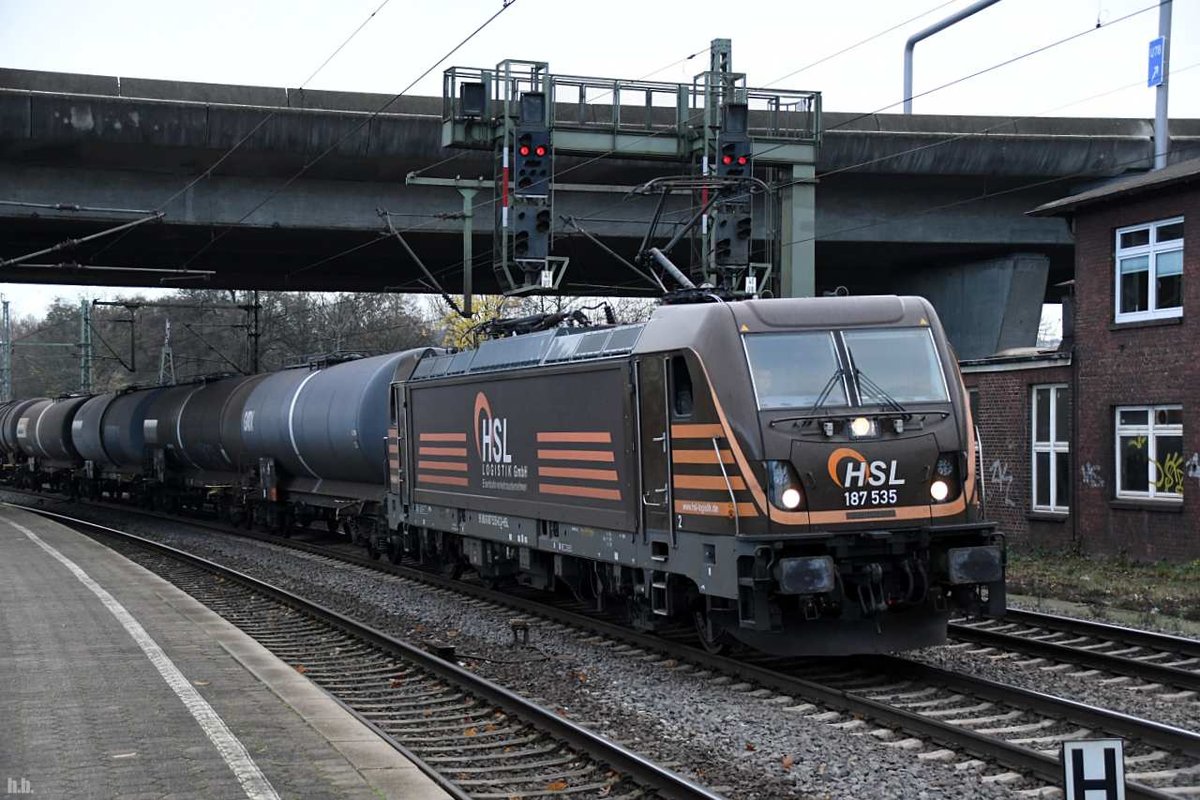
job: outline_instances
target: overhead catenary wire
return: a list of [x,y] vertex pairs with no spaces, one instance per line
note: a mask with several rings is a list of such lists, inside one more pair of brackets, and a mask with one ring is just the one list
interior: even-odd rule
[[907,101],[924,97],[1020,61],[1091,34],[1098,30],[1123,22],[1159,8],[1158,2],[1105,22],[1102,26],[1089,27],[1067,36],[946,82],[932,88],[884,105],[872,111],[856,115],[824,130],[834,130],[900,105]]
[[[276,108],[267,113],[264,117],[199,174],[157,206],[156,210],[161,212],[173,202],[204,180],[209,179],[217,169],[284,109]],[[298,87],[298,91],[303,91],[325,68],[392,0],[383,0],[332,52]],[[127,234],[123,233],[120,237],[108,243],[91,257],[97,257],[119,242]]]
[[765,88],[781,82],[852,51],[883,36],[954,3],[959,0],[947,0],[938,5],[875,33],[856,42],[786,74],[763,85]]
[[[706,47],[643,75],[635,80],[645,80],[678,65],[683,64],[699,55],[709,51],[711,47]],[[469,152],[464,150],[411,172],[411,177],[418,177],[434,169],[467,156]],[[591,99],[593,102],[610,94],[610,90]],[[949,0],[954,3],[957,0]]]
[[[1139,80],[1119,87],[1068,102],[1032,115],[1011,118],[999,123],[975,131],[956,134],[944,139],[837,168],[818,174],[815,178],[820,179],[888,161],[950,144],[962,140],[993,133],[1021,122],[1036,119],[1050,113],[1144,85],[1143,81]],[[1200,66],[1200,62],[1195,62],[1184,67],[1172,70],[1172,78]],[[785,188],[796,183],[790,181],[776,188]]]
[[187,267],[226,235],[237,225],[241,224],[289,187],[318,163],[383,113],[428,75],[436,69],[489,26],[507,10],[515,4],[518,0],[503,0],[501,7],[416,77],[403,89],[372,113],[361,120],[312,159],[308,161],[288,179],[270,192],[234,223],[226,226],[216,235],[211,238],[195,253],[183,262],[183,266]]
[[[971,203],[1033,189],[1063,181],[1094,176],[1094,173],[1082,171],[1066,175],[1055,176],[991,192],[985,192],[958,200],[927,207],[911,212],[894,215],[876,221],[848,226],[823,233],[824,238],[834,234],[846,233],[901,222],[939,211],[962,206]],[[1120,162],[1110,162],[1104,166],[1108,169],[1115,167],[1130,166],[1146,162],[1146,155]],[[782,243],[784,247],[796,244],[817,241],[820,237],[814,235]],[[1197,150],[1200,150],[1200,143],[1173,148],[1168,154]]]
[[[353,245],[343,250],[317,260],[286,273],[285,280],[314,268],[387,240],[391,238],[390,233],[380,230],[380,237]],[[556,173],[556,177],[561,177],[594,163],[606,157],[620,153],[624,148],[618,146]],[[418,175],[467,155],[464,151],[417,170],[413,174]],[[657,70],[659,72],[689,60],[711,49],[703,48]],[[471,207],[472,212],[490,206],[494,206],[498,201],[496,197],[475,202]],[[432,226],[436,220],[432,220],[428,223],[406,228],[402,233],[413,233]],[[669,132],[674,133],[674,129],[663,128],[642,137],[643,140],[653,138]],[[701,109],[687,118],[685,124],[693,122],[703,116],[705,110]],[[435,271],[434,275],[442,275],[451,270],[463,265],[460,263],[449,268]],[[477,260],[491,255],[493,248],[474,256]],[[617,207],[621,203],[616,203],[609,207]],[[438,215],[428,215],[439,219]]]

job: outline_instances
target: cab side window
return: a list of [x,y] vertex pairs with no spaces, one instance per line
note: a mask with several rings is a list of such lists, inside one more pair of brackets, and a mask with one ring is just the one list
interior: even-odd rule
[[673,417],[680,418],[692,417],[694,407],[694,399],[692,378],[685,358],[681,356],[675,356],[671,358],[670,366],[672,399],[671,408]]

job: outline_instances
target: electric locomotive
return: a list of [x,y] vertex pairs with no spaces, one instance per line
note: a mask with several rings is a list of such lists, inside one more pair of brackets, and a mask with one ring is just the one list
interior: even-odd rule
[[893,296],[720,301],[659,307],[645,324],[573,329],[562,327],[489,341],[464,352],[428,351],[393,382],[388,446],[387,528],[374,543],[397,558],[406,553],[454,573],[469,567],[491,582],[514,580],[546,589],[561,584],[598,606],[622,606],[638,626],[651,629],[689,619],[712,649],[736,642],[779,655],[832,655],[903,650],[943,642],[950,613],[1003,612],[1005,545],[994,525],[981,519],[975,439],[966,396],[950,346],[932,306],[922,298]]

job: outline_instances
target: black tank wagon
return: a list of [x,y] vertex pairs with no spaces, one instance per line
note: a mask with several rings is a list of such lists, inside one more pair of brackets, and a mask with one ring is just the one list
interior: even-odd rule
[[736,640],[773,653],[838,654],[906,649],[942,641],[950,610],[1004,609],[1003,539],[979,515],[973,430],[957,366],[932,307],[920,298],[861,297],[727,302],[660,307],[646,324],[587,330],[558,329],[488,342],[478,349],[450,354],[429,353],[394,387],[387,548],[438,563],[469,565],[491,580],[511,578],[547,588],[559,581],[596,603],[626,603],[634,619],[647,628],[689,616],[710,646]]

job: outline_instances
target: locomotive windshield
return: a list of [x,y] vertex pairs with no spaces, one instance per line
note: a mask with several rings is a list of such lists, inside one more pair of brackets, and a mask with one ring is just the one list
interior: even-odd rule
[[760,408],[786,408],[810,406],[817,402],[827,385],[832,384],[824,402],[829,406],[847,405],[844,383],[840,379],[832,380],[840,367],[832,332],[797,333],[761,334],[745,337],[744,341],[751,369],[753,382]]
[[[744,340],[759,409],[775,409],[820,406],[848,406],[847,387],[852,385],[857,391],[857,405],[869,405],[914,402],[948,402],[948,392],[930,330],[926,328],[881,328],[850,330],[839,332],[797,332],[747,335]],[[849,365],[842,365],[836,338],[840,336],[851,361]]]
[[911,402],[948,402],[948,392],[929,328],[889,328],[845,331],[843,337],[853,362],[862,404],[887,403],[889,399],[902,403]]

